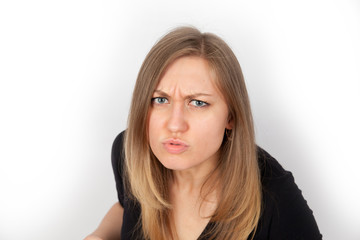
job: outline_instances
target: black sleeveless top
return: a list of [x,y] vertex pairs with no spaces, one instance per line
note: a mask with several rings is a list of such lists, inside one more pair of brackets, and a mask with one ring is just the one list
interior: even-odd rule
[[[284,170],[280,164],[263,149],[258,148],[258,160],[261,173],[262,191],[263,195],[262,204],[262,213],[259,221],[258,228],[255,234],[254,240],[291,240],[293,239],[304,240],[323,239],[320,233],[312,212],[298,187],[295,183],[291,172]],[[114,173],[119,202],[124,209],[123,218],[123,224],[121,227],[121,240],[133,240],[138,239],[141,234],[141,226],[137,225],[141,214],[141,210],[139,204],[129,199],[127,194],[124,190],[122,175],[122,171],[124,158],[123,151],[123,139],[124,131],[116,137],[112,147],[112,165]],[[212,226],[210,222],[197,240],[207,240],[206,234]]]

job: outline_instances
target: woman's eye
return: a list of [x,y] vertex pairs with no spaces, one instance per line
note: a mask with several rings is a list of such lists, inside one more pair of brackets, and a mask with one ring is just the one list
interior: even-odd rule
[[193,100],[189,103],[192,105],[196,107],[203,107],[208,105],[209,104],[203,101],[197,100]]
[[152,102],[156,104],[163,104],[168,103],[168,100],[164,97],[154,97],[156,98],[152,98]]

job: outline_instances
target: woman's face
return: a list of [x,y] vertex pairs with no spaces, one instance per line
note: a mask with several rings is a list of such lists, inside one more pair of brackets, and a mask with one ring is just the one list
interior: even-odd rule
[[228,118],[228,107],[222,95],[215,86],[215,75],[209,66],[207,61],[199,57],[182,57],[175,61],[168,67],[155,90],[152,99],[152,104],[149,114],[149,135],[150,147],[155,155],[166,168],[174,170],[180,170],[197,169],[202,166],[214,166],[218,158],[218,151],[223,140],[225,128],[231,128]]

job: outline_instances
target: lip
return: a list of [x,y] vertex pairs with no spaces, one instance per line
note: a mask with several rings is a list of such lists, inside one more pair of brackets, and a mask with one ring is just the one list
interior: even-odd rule
[[168,139],[163,142],[162,143],[166,151],[172,154],[179,154],[185,151],[189,148],[189,145],[182,141],[178,139]]

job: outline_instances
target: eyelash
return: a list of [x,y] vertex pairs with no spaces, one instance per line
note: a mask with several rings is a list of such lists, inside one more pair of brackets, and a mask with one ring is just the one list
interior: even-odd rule
[[191,100],[190,103],[194,102],[195,103],[201,103],[201,106],[198,106],[194,104],[192,104],[193,106],[198,107],[200,108],[205,107],[209,105],[207,102],[199,100],[193,99],[195,100]]
[[[202,108],[208,106],[209,104],[207,102],[199,100],[194,99],[190,101],[191,102],[189,103],[193,106],[198,108]],[[151,99],[151,101],[152,103],[161,105],[167,103],[168,103],[168,99],[164,97],[155,97]],[[166,102],[159,103],[158,100],[162,100],[163,101],[165,100]],[[200,103],[201,105],[202,106],[197,106],[195,103]],[[195,104],[192,104],[190,103],[194,103]]]
[[157,102],[157,100],[164,100],[169,101],[164,97],[155,97],[151,99],[151,102],[157,104],[164,104],[162,103]]

